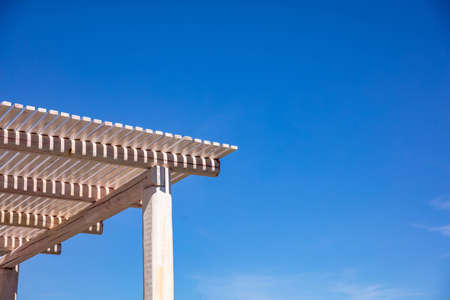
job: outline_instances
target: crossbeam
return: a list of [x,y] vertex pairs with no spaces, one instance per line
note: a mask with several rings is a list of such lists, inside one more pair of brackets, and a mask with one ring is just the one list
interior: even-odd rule
[[90,202],[92,203],[108,194],[113,189],[107,187],[75,183],[64,182],[39,178],[16,176],[4,174],[0,174],[0,192],[7,193],[34,196],[67,200]]
[[[16,249],[22,245],[30,240],[29,238],[16,237],[6,236],[0,236],[0,255],[3,255],[12,251]],[[44,249],[39,253],[44,254],[61,255],[62,245],[59,243],[49,247],[48,247]]]
[[156,166],[161,166],[169,168],[173,171],[190,174],[214,177],[218,175],[220,170],[220,164],[219,160],[206,157],[186,155],[177,153],[154,151],[146,149],[134,148],[88,141],[72,139],[56,136],[51,136],[35,133],[30,133],[8,129],[0,130],[0,149],[12,150],[24,152],[30,152],[47,155],[61,156],[86,160],[97,161],[106,163],[146,169]]
[[56,244],[60,243],[81,232],[91,225],[106,219],[122,211],[136,203],[142,199],[144,189],[153,186],[152,174],[149,170],[131,180],[96,202],[90,205],[86,208],[53,228],[37,235],[28,241],[0,259],[0,268],[12,268],[29,258]]
[[[60,224],[66,219],[65,217],[44,215],[10,211],[0,211],[0,225],[14,226],[21,227],[33,228],[42,229],[51,229]],[[82,233],[95,234],[102,235],[103,229],[103,222],[97,222],[97,223],[86,228]]]

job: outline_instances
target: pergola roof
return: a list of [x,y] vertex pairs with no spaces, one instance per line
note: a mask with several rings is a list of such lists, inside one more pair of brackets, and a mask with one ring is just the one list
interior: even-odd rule
[[[171,168],[172,184],[191,174],[209,176],[217,176],[220,169],[220,159],[234,151],[238,147],[184,136],[78,116],[52,110],[2,102],[0,106],[0,255],[15,248],[30,239],[52,228],[90,206],[127,182],[143,173],[147,169],[157,165]],[[101,234],[104,225],[99,223],[86,228],[85,232]],[[51,254],[61,248],[48,249]]]

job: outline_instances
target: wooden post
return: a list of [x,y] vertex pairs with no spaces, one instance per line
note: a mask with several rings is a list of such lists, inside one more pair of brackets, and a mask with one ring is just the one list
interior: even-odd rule
[[19,267],[17,266],[14,268],[10,269],[4,268],[0,268],[0,299],[3,300],[17,300],[18,275]]
[[144,289],[144,300],[174,300],[173,259],[173,243],[172,220],[172,203],[170,179],[170,172],[168,168],[158,166],[152,168],[153,180],[153,185],[145,189],[143,195],[143,205],[142,209],[143,223],[143,257]]

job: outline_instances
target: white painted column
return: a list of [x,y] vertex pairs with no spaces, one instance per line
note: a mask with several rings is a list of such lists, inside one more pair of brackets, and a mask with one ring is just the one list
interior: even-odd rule
[[0,299],[3,300],[17,300],[18,275],[19,268],[17,265],[16,267],[12,269],[8,269],[0,268]]
[[153,186],[149,187],[144,190],[142,212],[143,220],[143,252],[144,294],[144,300],[174,300],[173,255],[172,207],[170,177],[170,169],[157,166],[152,168]]

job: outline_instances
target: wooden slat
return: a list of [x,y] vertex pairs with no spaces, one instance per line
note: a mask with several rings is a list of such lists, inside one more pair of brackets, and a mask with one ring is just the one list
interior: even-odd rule
[[[25,243],[29,241],[29,238],[16,237],[6,236],[0,236],[0,254],[3,253],[3,255],[9,252],[14,250],[19,247]],[[39,253],[44,254],[60,255],[61,253],[62,247],[60,243],[59,243],[45,249],[41,252]]]
[[185,136],[177,143],[169,147],[168,147],[167,151],[169,151],[175,153],[182,153],[183,149],[184,149],[194,143],[194,142],[192,138],[193,137]]
[[[4,129],[8,127],[6,126],[19,114],[23,107],[23,105],[21,104],[17,104],[11,105],[11,103],[9,103],[9,106],[11,106],[8,111],[4,114],[0,121],[0,128]],[[7,103],[6,106],[8,105]]]
[[104,196],[112,190],[111,188],[100,186],[75,183],[64,182],[32,177],[28,177],[16,176],[4,174],[0,174],[0,192],[5,193],[16,194],[59,199],[64,200],[81,201],[93,203]]
[[90,202],[75,201],[69,200],[64,200],[52,198],[38,197],[24,195],[10,194],[2,194],[3,195],[10,195],[6,198],[2,198],[0,202],[0,209],[4,210],[35,214],[69,217],[89,205],[90,205]]
[[[183,137],[180,135],[155,131],[148,129],[144,130],[140,127],[135,127],[128,125],[123,126],[121,123],[115,123],[94,119],[92,122],[90,117],[81,117],[62,112],[40,108],[36,112],[32,106],[25,107],[21,104],[12,104],[9,102],[5,101],[0,104],[0,116],[4,115],[0,120],[0,128],[5,128],[17,130],[21,130],[49,135],[53,135],[75,139],[87,140],[104,144],[120,145],[123,147],[144,148],[154,151],[171,151],[175,153],[181,153],[193,156],[205,156],[206,151],[210,154],[206,156],[215,159],[220,158],[236,150],[237,146],[231,146],[215,142],[211,144],[207,141],[203,141],[200,139],[193,139],[187,136]],[[191,143],[180,142],[180,140],[191,140]],[[176,150],[173,148],[176,144]],[[15,117],[15,121],[11,122]]]
[[237,146],[231,146],[227,144],[223,144],[222,147],[224,149],[218,149],[214,154],[214,156],[218,158],[222,158],[227,155],[237,150],[238,149]]
[[29,153],[21,152],[17,152],[21,154],[19,154],[18,159],[14,165],[10,163],[8,163],[8,165],[1,169],[0,173],[18,174],[29,164],[32,159],[31,154]]
[[[27,131],[31,129],[46,113],[47,112],[46,109],[40,108],[39,108],[36,110],[33,109],[33,111],[32,115],[19,126],[16,128],[14,129],[16,130]],[[25,109],[29,109],[28,105]]]
[[81,232],[90,225],[106,219],[122,211],[138,202],[142,199],[144,189],[153,185],[152,172],[147,170],[146,172],[130,181],[108,195],[62,223],[54,228],[37,235],[28,242],[19,247],[12,252],[4,256],[0,259],[0,268],[11,268],[51,246],[60,243]]
[[[184,172],[190,174],[214,177],[218,175],[220,170],[220,160],[201,157],[196,157],[186,154],[178,154],[152,151],[143,149],[127,148],[120,146],[115,146],[71,139],[54,136],[52,137],[45,135],[8,130],[0,130],[0,149],[30,152],[42,154],[74,158],[80,159],[147,169],[157,165],[167,167],[177,172]],[[196,141],[192,146],[196,147],[202,144]],[[162,136],[153,142],[163,140],[166,136]]]
[[101,124],[101,125],[95,128],[96,129],[90,132],[85,135],[84,139],[91,141],[95,141],[96,139],[96,137],[100,137],[113,128],[113,126],[112,122],[106,121],[102,123]]
[[26,105],[26,107],[21,110],[20,114],[8,127],[8,129],[12,129],[17,130],[23,122],[29,118],[34,112],[35,111],[35,107]]
[[133,127],[129,125],[125,125],[125,127],[129,133],[128,133],[122,137],[117,142],[117,144],[122,145],[127,145],[129,142],[130,146],[134,142],[139,138],[143,136],[144,134],[143,128],[139,127],[137,127],[133,129]]
[[122,134],[125,130],[122,123],[115,123],[112,127],[108,132],[107,137],[106,135],[103,139],[103,143],[106,144],[117,145],[117,136],[121,136]]
[[61,112],[58,117],[53,120],[45,130],[45,133],[47,133],[47,131],[50,136],[56,135],[56,133],[60,131],[60,129],[64,127],[64,124],[70,120],[70,116],[69,114],[65,112]]
[[73,138],[77,138],[81,140],[88,140],[87,137],[90,133],[96,130],[100,127],[102,126],[102,124],[101,120],[96,119],[92,120],[88,117],[83,117],[83,120],[89,121],[89,123],[80,133],[79,131],[79,135]]
[[[62,216],[52,216],[37,214],[26,213],[11,211],[0,211],[0,225],[23,227],[43,229],[51,229],[58,225],[62,223],[66,218]],[[103,230],[103,222],[100,221],[93,225],[91,225],[84,230],[83,233],[94,234],[102,234]]]
[[5,236],[24,237],[31,238],[45,231],[47,230],[45,230],[33,228],[20,227],[6,226],[0,226],[0,236]]
[[77,126],[77,125],[81,125],[83,124],[81,120],[80,116],[74,115],[69,116],[68,113],[66,116],[67,118],[65,122],[56,130],[51,134],[53,135],[70,138],[72,137],[70,134],[73,128]]
[[3,114],[11,107],[11,103],[7,101],[2,101],[0,104],[0,119],[2,119]]
[[31,132],[38,133],[45,132],[48,134],[51,132],[46,129],[49,128],[51,124],[54,124],[55,120],[59,118],[59,114],[58,111],[54,110],[49,110],[49,111],[45,113],[43,117],[31,128],[29,129]]
[[160,151],[166,145],[171,141],[173,140],[173,135],[170,133],[162,133],[162,136],[156,140],[155,140],[144,147],[147,149],[157,149]]
[[76,115],[72,115],[72,120],[77,120],[74,125],[71,129],[64,133],[64,136],[70,138],[78,138],[79,135],[84,131],[89,129],[89,125],[91,124],[91,119],[88,117],[82,117],[81,119],[77,116]]

